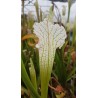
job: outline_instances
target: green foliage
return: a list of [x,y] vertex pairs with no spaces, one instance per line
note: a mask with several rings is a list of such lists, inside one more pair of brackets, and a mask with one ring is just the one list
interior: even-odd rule
[[21,77],[27,88],[30,89],[31,95],[36,98],[40,98],[39,94],[37,93],[32,83],[31,82],[29,77],[27,73],[24,65],[23,60],[21,60]]
[[35,70],[34,65],[31,58],[30,59],[30,65],[31,63],[30,69],[29,67],[31,81],[36,91],[37,91],[37,85],[36,78],[36,74]]

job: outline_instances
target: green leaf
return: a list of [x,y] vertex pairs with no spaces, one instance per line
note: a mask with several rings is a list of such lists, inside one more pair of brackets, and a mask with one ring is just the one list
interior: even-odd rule
[[37,2],[34,3],[36,11],[37,18],[38,22],[40,22],[40,18],[39,11],[39,7],[38,0],[35,1]]
[[73,74],[74,76],[76,71],[76,67],[75,64],[72,70],[68,75],[66,81],[69,81],[73,76]]
[[36,78],[36,74],[33,62],[31,58],[30,57],[30,61],[31,67],[29,68],[31,81],[36,91],[37,91],[37,87]]
[[23,61],[22,59],[21,61],[21,77],[27,88],[30,89],[31,93],[34,98],[40,98],[40,94],[39,96],[38,92],[36,92],[36,91],[30,80],[25,68]]
[[55,71],[58,77],[58,79],[62,86],[63,85],[64,86],[66,79],[66,67],[63,62],[61,55],[62,54],[58,54],[56,51],[55,60],[56,64],[55,69]]
[[76,43],[76,20],[75,20],[73,28],[73,34],[72,45],[75,45]]

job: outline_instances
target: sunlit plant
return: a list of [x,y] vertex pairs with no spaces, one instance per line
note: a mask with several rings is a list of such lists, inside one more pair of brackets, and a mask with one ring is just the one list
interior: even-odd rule
[[34,24],[34,32],[37,36],[39,39],[39,41],[37,45],[35,46],[38,48],[39,52],[39,60],[40,70],[41,86],[41,98],[47,98],[48,86],[52,70],[54,60],[55,54],[57,48],[61,48],[65,42],[66,36],[67,38],[66,32],[63,26],[60,26],[57,24],[54,25],[52,22],[51,23],[47,17],[43,22],[37,23]]

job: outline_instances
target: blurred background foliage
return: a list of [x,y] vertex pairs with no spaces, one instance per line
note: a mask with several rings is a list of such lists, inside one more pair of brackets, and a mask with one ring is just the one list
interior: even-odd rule
[[[63,23],[62,18],[59,12],[58,8],[54,3],[52,0],[53,7],[52,8],[52,13],[53,11],[55,16],[55,13],[54,8],[57,9],[58,16],[55,17],[57,17],[57,21],[52,21],[55,23],[53,24],[58,24],[63,26],[65,29],[67,33],[67,38],[65,42],[65,43],[61,49],[57,49],[56,51],[55,58],[53,66],[53,69],[51,74],[50,85],[49,85],[47,98],[75,98],[76,94],[76,19],[75,19],[73,24],[70,23],[68,18],[66,23]],[[21,0],[22,4],[22,8],[21,23],[21,79],[21,98],[40,98],[40,93],[41,95],[40,88],[40,79],[39,58],[39,54],[38,50],[35,46],[38,42],[39,41],[38,37],[34,34],[33,30],[33,26],[35,22],[39,22],[43,20],[51,11],[47,12],[47,14],[42,12],[41,8],[40,8],[37,0],[36,1],[34,4],[36,11],[36,15],[30,13],[30,12],[27,14],[24,13],[24,1],[26,0]],[[71,4],[71,0],[68,0],[68,8],[69,8],[68,12],[68,16],[69,18]],[[63,9],[61,13],[66,15],[66,12],[65,14]]]

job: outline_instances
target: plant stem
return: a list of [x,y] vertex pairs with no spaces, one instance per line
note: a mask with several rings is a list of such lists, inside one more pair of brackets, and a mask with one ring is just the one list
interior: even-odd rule
[[23,21],[23,28],[24,26],[24,19],[25,21],[24,12],[24,0],[22,0],[22,9]]
[[70,13],[71,1],[72,0],[68,0],[68,17],[67,22],[69,22]]

